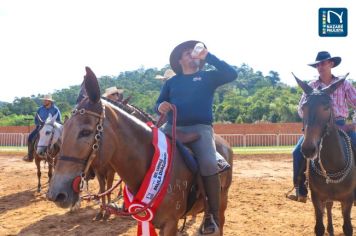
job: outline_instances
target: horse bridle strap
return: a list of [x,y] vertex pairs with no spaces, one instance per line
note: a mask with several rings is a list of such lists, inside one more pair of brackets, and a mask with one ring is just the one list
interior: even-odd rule
[[88,160],[85,160],[73,157],[65,156],[60,156],[58,159],[58,160],[69,161],[85,165],[87,161]]
[[87,174],[88,171],[91,165],[91,164],[97,155],[97,151],[98,151],[103,130],[103,121],[105,117],[105,107],[103,104],[102,109],[103,109],[101,114],[96,113],[85,109],[84,108],[80,109],[76,109],[72,111],[72,116],[77,115],[77,114],[82,115],[87,114],[95,117],[99,119],[96,126],[96,133],[94,136],[93,144],[91,149],[86,159],[82,159],[74,157],[65,156],[61,156],[58,160],[70,161],[83,164],[85,166],[81,176],[82,181],[86,178]]

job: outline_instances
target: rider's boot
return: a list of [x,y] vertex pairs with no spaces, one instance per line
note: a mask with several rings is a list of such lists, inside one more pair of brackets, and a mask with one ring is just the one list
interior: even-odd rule
[[210,176],[202,176],[205,190],[208,200],[209,209],[208,214],[205,214],[202,224],[200,227],[200,233],[204,235],[220,235],[220,231],[219,227],[220,221],[219,213],[220,205],[220,197],[221,189],[220,178],[218,174]]
[[32,142],[28,144],[28,154],[22,159],[27,162],[32,162],[34,157],[33,154],[34,150],[34,146],[33,142]]

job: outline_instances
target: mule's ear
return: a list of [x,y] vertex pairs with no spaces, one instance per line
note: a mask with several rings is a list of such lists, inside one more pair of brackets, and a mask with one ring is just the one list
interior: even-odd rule
[[306,83],[301,80],[295,76],[293,72],[292,73],[292,74],[294,77],[299,86],[301,87],[304,92],[304,93],[308,95],[312,93],[313,89],[312,87],[311,87]]
[[331,94],[345,81],[344,77],[343,79],[341,79],[337,81],[323,89],[321,90],[324,92],[330,95]]
[[[58,113],[57,113],[52,117],[50,122],[52,123],[50,124],[54,124],[58,116]],[[51,114],[50,113],[50,115],[51,115]]]
[[80,103],[86,96],[87,98],[86,88],[85,90],[84,79],[81,85],[80,91],[77,98],[76,103],[76,105]]
[[98,103],[100,99],[100,90],[97,78],[96,76],[89,67],[86,67],[86,74],[84,77],[84,81],[85,89],[90,101],[93,103]]
[[51,122],[52,118],[52,114],[50,112],[45,122],[46,123],[47,123]]
[[337,81],[326,87],[327,88],[322,89],[322,91],[328,94],[332,94],[341,84],[343,84],[346,78],[349,74],[348,72],[347,74]]

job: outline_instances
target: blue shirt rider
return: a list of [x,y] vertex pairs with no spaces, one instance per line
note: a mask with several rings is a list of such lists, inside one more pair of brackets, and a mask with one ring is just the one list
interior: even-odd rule
[[[208,51],[204,44],[198,41],[191,40],[182,43],[175,47],[170,56],[170,64],[176,75],[167,80],[163,86],[159,97],[157,100],[155,110],[159,113],[168,115],[168,121],[162,128],[165,133],[169,133],[172,125],[172,114],[170,110],[173,103],[177,108],[177,129],[184,132],[194,132],[200,134],[200,138],[192,146],[193,151],[198,161],[209,206],[209,212],[205,216],[200,230],[202,234],[206,235],[220,232],[218,227],[220,222],[219,214],[220,204],[220,191],[221,187],[218,172],[216,156],[216,149],[213,136],[214,135],[212,126],[213,120],[213,112],[212,108],[214,93],[217,88],[222,85],[234,81],[237,77],[237,72],[227,63],[219,59]],[[215,67],[215,70],[205,71],[201,70],[206,62]],[[193,48],[198,48],[200,43],[200,50],[193,50]]]
[[56,120],[57,122],[61,122],[61,114],[57,106],[55,104],[54,106],[54,101],[51,94],[49,94],[40,99],[43,101],[43,105],[37,110],[34,120],[36,127],[30,134],[28,138],[28,153],[23,159],[24,161],[31,162],[33,161],[34,144],[37,137],[42,124],[45,122],[49,115],[50,113],[53,117],[54,116],[58,113]]

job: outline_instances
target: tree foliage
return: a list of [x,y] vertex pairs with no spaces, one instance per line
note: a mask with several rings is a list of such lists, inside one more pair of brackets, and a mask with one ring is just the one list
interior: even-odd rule
[[[280,77],[277,71],[271,71],[265,77],[261,71],[256,71],[245,63],[238,67],[233,67],[239,72],[238,79],[230,83],[218,88],[215,94],[213,108],[215,122],[241,123],[266,122],[293,122],[300,121],[297,111],[297,107],[302,91],[296,87],[291,87],[280,82]],[[154,105],[163,84],[160,80],[154,79],[157,74],[162,75],[169,65],[161,69],[151,68],[148,69],[142,68],[132,71],[123,72],[116,76],[104,76],[98,79],[102,94],[107,87],[116,86],[124,89],[124,97],[132,96],[129,102],[151,114],[154,114]],[[16,125],[23,124],[27,125],[26,117],[33,117],[41,103],[40,99],[43,95],[40,94],[29,97],[16,97],[12,103],[8,103],[0,102],[0,125]],[[64,115],[69,115],[75,104],[80,88],[80,84],[63,89],[54,91],[53,96],[56,104]],[[213,69],[213,66],[206,66],[205,69]]]

